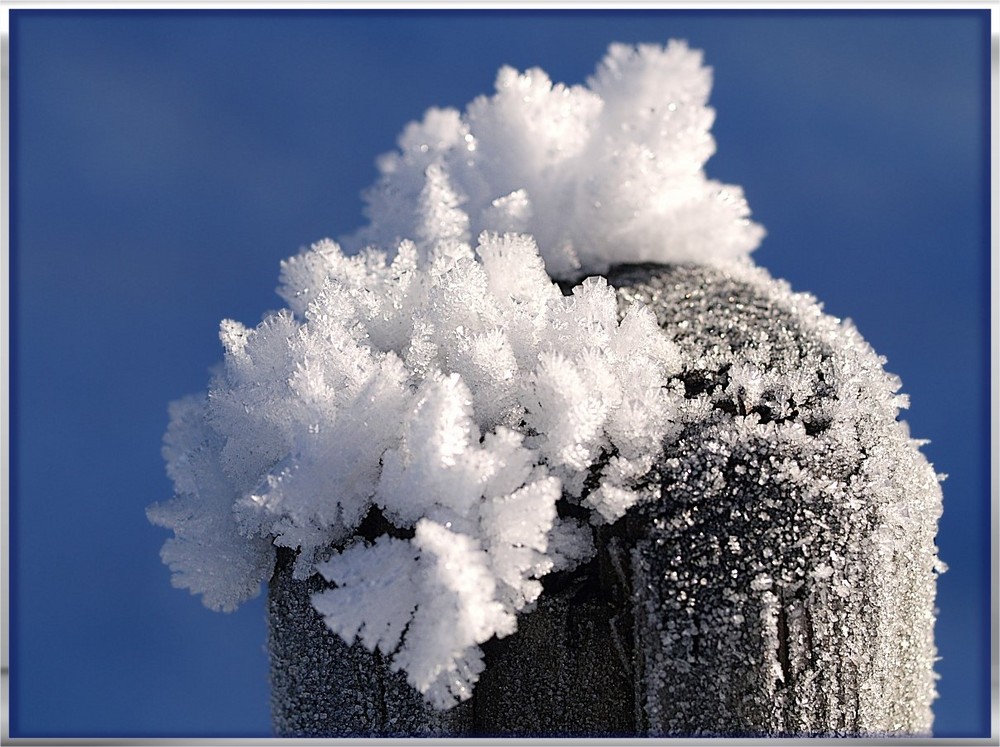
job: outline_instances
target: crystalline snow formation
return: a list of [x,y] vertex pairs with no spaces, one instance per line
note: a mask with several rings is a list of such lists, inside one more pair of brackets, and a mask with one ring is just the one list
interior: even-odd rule
[[[437,708],[469,698],[483,668],[482,643],[511,634],[538,602],[544,576],[573,569],[594,556],[594,531],[641,511],[680,511],[683,519],[656,519],[658,548],[700,519],[686,508],[715,496],[737,502],[750,493],[738,482],[749,467],[809,505],[873,495],[856,541],[875,545],[886,569],[907,542],[916,511],[938,515],[941,497],[932,472],[897,420],[897,382],[853,329],[823,315],[813,300],[775,282],[746,258],[764,232],[750,221],[740,188],[709,181],[701,168],[712,153],[709,69],[681,42],[664,47],[613,45],[588,87],[553,85],[542,71],[500,70],[495,96],[477,98],[464,112],[433,109],[402,132],[399,151],[381,157],[379,181],[367,195],[370,225],[344,240],[352,254],[326,239],[282,263],[279,293],[288,306],[251,329],[229,319],[220,325],[225,363],[215,371],[207,395],[174,402],[163,451],[177,496],[148,510],[151,521],[175,531],[161,552],[176,585],[203,595],[206,606],[227,611],[256,594],[274,570],[276,547],[294,551],[296,580],[321,574],[331,585],[311,597],[330,630],[381,655]],[[800,354],[764,324],[739,345],[702,344],[714,320],[691,293],[620,291],[591,276],[565,295],[549,276],[571,280],[639,261],[690,267],[700,264],[757,289],[775,307],[794,309],[795,324],[839,354]],[[825,547],[802,564],[797,578],[774,578],[758,563],[753,588],[778,600],[798,592],[849,597],[859,570],[850,564],[851,547]],[[648,646],[673,652],[646,665],[646,717],[668,730],[662,711],[684,632],[650,621]],[[632,564],[638,576],[673,572],[637,549]],[[763,615],[764,637],[796,620]],[[700,556],[704,547],[675,547],[663,557]],[[908,505],[907,479],[927,505]],[[793,534],[776,539],[802,548],[810,537]],[[930,616],[933,594],[912,602]],[[649,597],[651,611],[680,602]],[[736,327],[730,322],[716,333],[724,340]],[[372,522],[388,530],[364,538]],[[933,535],[919,540],[932,558]],[[933,658],[933,641],[918,644]]]
[[[150,512],[152,519],[177,531],[163,551],[179,585],[204,594],[209,606],[229,610],[254,593],[273,568],[274,546],[297,549],[296,577],[305,579],[317,570],[337,586],[314,599],[333,631],[391,655],[419,690],[441,706],[468,696],[481,664],[478,643],[515,630],[515,613],[537,599],[542,575],[588,556],[590,533],[555,512],[561,494],[613,521],[639,499],[630,488],[651,468],[651,456],[671,430],[670,413],[678,394],[665,386],[681,363],[674,345],[662,334],[651,311],[639,303],[618,321],[615,293],[602,278],[588,279],[566,297],[548,277],[529,236],[484,234],[476,248],[433,237],[426,257],[405,241],[391,264],[375,250],[351,258],[327,241],[284,263],[280,292],[291,308],[269,316],[254,330],[228,320],[221,325],[225,359],[205,398],[175,405],[165,452],[180,498]],[[413,529],[410,539],[384,537],[370,545],[349,541],[374,505],[398,529]],[[602,469],[598,488],[583,495],[588,471],[612,450],[617,456]],[[326,558],[331,545],[347,549]]]
[[[716,148],[710,130],[715,112],[706,105],[711,87],[711,69],[702,65],[702,54],[674,40],[665,47],[613,45],[586,87],[555,84],[537,67],[520,74],[506,66],[498,73],[495,96],[474,99],[463,115],[452,109],[429,109],[422,122],[409,124],[399,139],[399,150],[379,159],[380,179],[366,195],[369,225],[343,241],[349,249],[373,244],[392,249],[400,239],[421,237],[431,223],[447,222],[454,238],[467,241],[482,231],[528,233],[534,237],[551,276],[563,279],[605,273],[610,265],[631,262],[708,262],[745,256],[759,245],[764,229],[748,220],[749,210],[740,187],[708,180],[702,168]],[[439,208],[429,210],[421,196],[427,189],[429,167],[446,178],[462,216],[444,220]]]

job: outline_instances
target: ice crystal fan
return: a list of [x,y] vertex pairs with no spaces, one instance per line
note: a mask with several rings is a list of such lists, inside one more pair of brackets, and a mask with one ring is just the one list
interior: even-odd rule
[[336,243],[326,239],[282,263],[278,292],[288,306],[251,329],[229,319],[220,326],[224,357],[205,394],[172,403],[164,453],[177,496],[148,510],[151,520],[175,532],[161,550],[176,585],[201,595],[210,608],[231,610],[267,585],[273,721],[278,734],[303,736],[872,735],[930,733],[934,692],[934,595],[939,563],[934,541],[941,502],[938,478],[897,416],[906,403],[898,381],[852,326],[824,314],[814,299],[773,278],[748,258],[763,236],[739,188],[709,180],[702,169],[713,151],[710,71],[684,43],[612,48],[585,87],[553,84],[542,70],[500,70],[494,95],[477,98],[463,111],[433,109],[403,130],[397,150],[379,159],[380,178],[365,195],[369,224]]

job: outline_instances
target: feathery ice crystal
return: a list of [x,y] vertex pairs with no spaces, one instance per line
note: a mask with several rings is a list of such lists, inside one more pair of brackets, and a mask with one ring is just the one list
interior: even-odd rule
[[611,264],[634,262],[710,262],[742,257],[757,247],[765,231],[747,218],[750,212],[740,187],[707,179],[702,167],[716,149],[710,130],[715,112],[706,105],[711,87],[711,69],[702,65],[702,54],[672,40],[666,47],[613,45],[587,87],[553,84],[542,70],[535,68],[521,74],[508,66],[499,70],[495,96],[474,99],[463,115],[453,109],[429,109],[422,122],[409,123],[399,139],[400,150],[379,158],[380,179],[366,195],[370,225],[343,240],[346,247],[357,248],[372,244],[391,250],[401,238],[420,238],[443,218],[420,197],[427,188],[427,169],[433,167],[450,183],[452,204],[461,206],[449,227],[455,239],[468,241],[482,231],[527,233],[533,235],[552,277],[573,278],[604,273]]
[[[612,521],[639,498],[629,489],[648,469],[670,426],[672,391],[664,387],[680,359],[647,307],[636,303],[619,324],[614,291],[598,278],[588,279],[566,297],[547,276],[530,237],[484,234],[476,249],[439,241],[423,263],[414,244],[405,241],[391,264],[377,251],[349,258],[328,241],[284,263],[280,292],[291,308],[268,316],[255,330],[226,320],[221,333],[226,358],[206,397],[175,404],[165,450],[179,498],[150,512],[154,521],[176,530],[163,551],[178,584],[203,594],[207,605],[229,610],[254,593],[273,567],[273,544],[298,550],[296,576],[307,577],[317,569],[338,587],[317,596],[315,605],[335,632],[391,654],[409,628],[394,661],[435,703],[466,696],[479,666],[477,643],[514,631],[514,614],[540,594],[539,578],[555,568],[571,566],[589,553],[589,533],[556,516],[556,500],[564,493]],[[324,560],[323,551],[350,538],[374,504],[395,527],[414,529],[413,539],[381,538],[370,546],[358,542]],[[596,488],[584,495],[584,479],[601,456],[613,451]]]
[[[332,631],[384,653],[430,701],[441,708],[468,697],[483,665],[479,643],[514,631],[517,615],[537,599],[544,574],[574,566],[594,552],[586,526],[556,514],[560,497],[590,509],[592,523],[612,522],[641,498],[636,490],[673,431],[684,388],[669,383],[681,364],[678,349],[659,328],[652,312],[638,302],[619,320],[614,291],[600,278],[586,279],[567,297],[549,277],[578,278],[624,262],[718,262],[746,256],[762,238],[738,189],[708,180],[701,169],[712,153],[709,69],[681,42],[666,47],[613,45],[588,87],[553,85],[542,71],[500,70],[495,96],[475,99],[464,113],[434,109],[400,136],[400,151],[381,157],[380,179],[367,196],[370,225],[344,240],[350,255],[327,239],[282,264],[279,293],[289,306],[251,329],[228,319],[220,326],[224,358],[205,395],[172,403],[164,453],[177,497],[149,508],[150,520],[175,532],[162,549],[176,585],[202,595],[207,606],[228,611],[255,594],[273,570],[276,546],[296,550],[296,578],[319,573],[336,585],[312,599]],[[398,530],[367,543],[357,537],[359,526],[375,509]]]

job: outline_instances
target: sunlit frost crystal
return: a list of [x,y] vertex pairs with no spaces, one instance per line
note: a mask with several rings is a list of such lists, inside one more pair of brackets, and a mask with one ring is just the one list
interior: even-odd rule
[[477,98],[464,111],[432,109],[379,161],[380,179],[366,195],[370,224],[338,243],[324,240],[282,263],[278,293],[288,305],[252,328],[228,319],[219,328],[224,357],[204,395],[174,402],[163,451],[177,496],[148,510],[150,520],[175,532],[161,551],[177,586],[188,588],[214,609],[231,610],[269,581],[270,640],[275,728],[286,735],[912,734],[929,732],[933,693],[935,537],[941,497],[937,477],[896,415],[907,401],[859,333],[748,261],[761,236],[739,188],[708,180],[702,168],[713,152],[710,70],[680,41],[662,47],[613,45],[586,87],[555,84],[540,70],[500,70],[494,96]]
[[521,73],[505,66],[497,75],[495,95],[476,98],[465,111],[430,109],[422,121],[409,124],[399,139],[399,149],[379,159],[380,179],[367,194],[369,225],[344,241],[353,248],[372,243],[391,250],[401,238],[419,238],[432,214],[422,203],[421,195],[444,175],[449,180],[451,204],[460,209],[461,219],[448,222],[453,236],[467,240],[483,231],[530,233],[535,239],[553,277],[570,278],[606,271],[611,264],[630,262],[706,262],[743,256],[758,246],[764,230],[750,220],[742,189],[706,178],[703,167],[716,148],[710,130],[715,112],[706,105],[711,87],[711,69],[702,65],[702,53],[673,40],[666,47],[613,45],[587,86],[556,85],[537,67]]
[[[680,359],[674,345],[663,337],[651,312],[638,305],[619,321],[614,290],[601,279],[589,279],[567,297],[548,277],[530,237],[483,233],[475,250],[455,240],[447,222],[425,257],[404,241],[392,262],[373,250],[348,258],[334,244],[322,242],[284,264],[280,292],[292,307],[269,316],[254,329],[226,320],[220,332],[226,357],[205,399],[176,407],[165,454],[179,494],[173,502],[150,509],[151,518],[177,532],[163,552],[177,584],[203,594],[208,605],[229,610],[271,576],[275,545],[296,551],[295,578],[306,579],[318,570],[338,587],[315,597],[332,630],[379,650],[408,673],[411,683],[440,707],[468,697],[479,670],[477,644],[515,630],[514,614],[538,598],[543,575],[586,559],[589,539],[575,521],[556,515],[557,499],[582,500],[585,478],[612,451],[619,456],[598,477],[603,491],[591,491],[586,503],[605,517],[618,516],[643,497],[629,490],[652,466],[651,456],[669,431],[673,394],[663,386]],[[352,539],[373,510],[408,537],[368,546]],[[395,567],[407,557],[406,568],[385,584],[382,567]]]

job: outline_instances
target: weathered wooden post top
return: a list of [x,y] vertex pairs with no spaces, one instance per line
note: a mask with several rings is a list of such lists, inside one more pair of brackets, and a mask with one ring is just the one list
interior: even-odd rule
[[739,188],[708,180],[702,167],[712,152],[709,68],[683,42],[664,46],[613,46],[586,87],[554,85],[541,70],[500,70],[494,96],[477,98],[464,112],[434,109],[404,130],[397,151],[380,159],[381,178],[368,194],[370,224],[337,244],[324,240],[282,264],[280,294],[288,306],[253,328],[225,320],[220,331],[226,358],[205,395],[173,403],[164,451],[177,496],[148,510],[152,521],[175,530],[162,552],[177,585],[202,595],[208,607],[229,610],[267,584],[273,724],[281,736],[647,736],[928,735],[932,724],[937,521],[941,510],[940,481],[897,415],[907,404],[898,380],[852,326],[824,314],[815,299],[772,277],[747,257],[762,237]]

